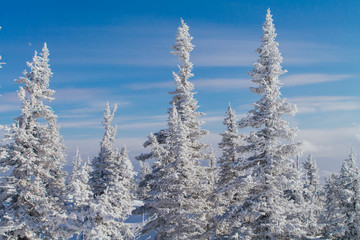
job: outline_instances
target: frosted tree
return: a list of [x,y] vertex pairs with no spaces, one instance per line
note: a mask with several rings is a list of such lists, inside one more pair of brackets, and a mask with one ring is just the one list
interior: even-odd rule
[[[194,97],[194,84],[188,80],[193,76],[192,70],[194,65],[190,61],[190,52],[193,50],[194,46],[191,42],[192,38],[189,33],[189,26],[181,19],[181,25],[178,29],[176,37],[176,43],[174,44],[172,53],[178,57],[182,64],[179,67],[178,73],[173,72],[173,76],[176,87],[175,91],[169,93],[173,96],[170,105],[175,104],[182,121],[189,127],[189,138],[191,139],[194,156],[195,159],[206,159],[210,156],[202,152],[209,147],[201,142],[200,139],[204,136],[208,134],[208,131],[200,128],[203,122],[197,119],[205,114],[197,111],[198,108],[197,101]],[[169,134],[169,129],[163,129],[153,135],[156,137],[159,144],[164,144]],[[152,157],[151,153],[149,154],[142,154],[136,158],[143,161]],[[148,141],[144,143],[145,148],[151,144],[151,143]],[[172,110],[169,107],[169,112]]]
[[235,164],[238,163],[240,156],[238,148],[240,143],[240,136],[238,131],[238,127],[235,113],[229,104],[228,110],[227,110],[225,119],[224,119],[223,123],[226,127],[226,130],[220,134],[222,136],[222,140],[219,144],[219,146],[222,150],[222,155],[218,160],[220,170],[219,175],[219,179],[217,184],[220,189],[225,186],[232,180],[236,178],[237,172],[235,168]]
[[135,237],[134,233],[130,227],[130,225],[124,222],[131,213],[133,206],[132,202],[134,199],[134,194],[132,194],[134,173],[133,167],[128,157],[126,148],[123,148],[121,152],[118,152],[114,162],[110,165],[114,170],[114,175],[111,175],[110,180],[107,184],[107,188],[99,195],[94,199],[90,205],[88,219],[83,229],[83,238],[88,240],[97,239],[110,239],[108,240],[117,239],[132,239]]
[[113,170],[109,167],[115,160],[117,153],[116,149],[114,147],[115,139],[117,128],[117,126],[112,126],[111,124],[115,113],[117,109],[116,104],[111,111],[109,103],[107,103],[104,114],[104,120],[102,123],[105,128],[105,133],[103,139],[101,143],[100,151],[99,155],[92,160],[92,166],[93,170],[90,174],[90,181],[94,195],[95,197],[100,195],[106,190],[107,184],[110,180],[112,172]]
[[133,206],[132,202],[134,199],[134,174],[133,168],[125,147],[120,152],[114,148],[114,144],[116,133],[116,126],[111,126],[112,121],[116,110],[116,106],[111,111],[108,103],[105,110],[103,124],[105,127],[105,132],[104,137],[101,143],[101,149],[98,157],[94,158],[92,163],[93,171],[91,174],[91,181],[95,199],[90,205],[87,227],[83,231],[84,239],[133,239],[134,235],[130,228],[129,224],[123,223],[131,213]]
[[210,224],[210,229],[207,234],[214,235],[220,234],[221,235],[225,234],[223,229],[225,224],[222,218],[219,221],[219,215],[223,214],[233,205],[237,205],[241,204],[239,193],[239,189],[236,183],[237,176],[239,176],[238,170],[236,167],[240,159],[241,161],[239,152],[240,136],[238,130],[238,126],[235,113],[229,104],[223,124],[226,126],[226,130],[220,134],[222,136],[222,140],[219,144],[219,148],[222,149],[222,156],[218,159],[219,169],[217,175],[217,180],[214,192],[211,198],[214,203],[214,209],[216,209],[213,215],[214,215]]
[[65,181],[66,173],[61,169],[65,161],[64,147],[57,123],[57,117],[49,106],[44,104],[44,101],[53,101],[54,90],[49,89],[49,81],[52,74],[49,65],[49,52],[45,43],[40,56],[35,52],[32,62],[27,64],[31,72],[24,72],[24,76],[15,81],[25,86],[19,88],[18,95],[22,104],[20,116],[16,118],[6,137],[10,142],[5,148],[8,155],[0,160],[0,166],[12,169],[4,181],[0,201],[5,203],[7,220],[0,223],[9,229],[6,234],[12,238],[35,239],[41,235],[45,238],[54,238],[67,236],[66,229],[62,229],[66,218],[63,201],[65,196]]
[[[206,213],[209,211],[206,198],[209,191],[209,182],[210,178],[204,178],[204,168],[200,166],[200,162],[192,160],[191,142],[188,136],[189,132],[188,128],[181,120],[174,104],[169,119],[169,132],[172,137],[168,137],[167,141],[173,143],[165,149],[156,144],[156,138],[152,138],[158,148],[154,153],[162,151],[168,152],[163,155],[172,158],[169,162],[165,158],[162,163],[158,162],[159,165],[165,163],[161,168],[156,171],[157,177],[153,187],[149,193],[150,197],[144,200],[145,205],[149,219],[143,230],[143,234],[156,230],[156,239],[198,239],[204,231],[206,227]],[[155,171],[151,172],[155,175]]]
[[275,40],[276,35],[272,17],[269,8],[263,28],[262,44],[257,50],[259,58],[250,74],[253,83],[259,86],[250,88],[252,92],[260,95],[261,99],[253,104],[254,109],[250,110],[247,116],[239,120],[239,127],[244,128],[248,127],[254,129],[244,138],[245,144],[239,147],[240,151],[248,156],[239,167],[245,173],[243,178],[247,179],[246,184],[248,189],[246,197],[242,206],[232,209],[229,217],[236,215],[240,218],[233,228],[235,235],[241,238],[258,239],[296,239],[305,234],[301,221],[301,211],[303,202],[302,195],[301,172],[294,167],[294,158],[300,153],[299,144],[293,142],[297,129],[289,127],[289,123],[281,117],[285,115],[293,115],[296,110],[295,105],[288,103],[285,98],[281,98],[279,76],[286,72],[281,67],[282,58],[278,48],[278,44]]
[[166,166],[175,160],[175,153],[168,149],[173,146],[176,135],[175,128],[177,127],[179,119],[175,105],[170,111],[168,126],[169,127],[168,136],[166,139],[167,144],[165,146],[161,146],[158,142],[156,137],[151,132],[148,141],[151,148],[151,155],[155,160],[152,167],[152,171],[145,175],[139,185],[139,189],[143,194],[141,199],[145,204],[135,212],[145,214],[149,220],[142,230],[142,234],[145,235],[154,230],[157,230],[157,236],[161,236],[163,235],[159,227],[168,220],[161,213],[161,209],[158,208],[165,197],[166,199],[166,191],[161,180],[165,178],[167,173]]
[[143,201],[143,206],[137,208],[134,212],[134,214],[141,214],[147,217],[146,224],[142,229],[142,234],[145,235],[156,229],[155,228],[159,225],[164,221],[163,216],[160,215],[158,210],[155,205],[157,204],[159,194],[161,197],[163,193],[162,185],[160,183],[166,172],[165,170],[168,152],[157,142],[157,138],[151,133],[148,137],[148,140],[150,145],[152,158],[155,160],[150,171],[146,170],[148,172],[142,176],[141,180],[139,183],[138,189],[139,199]]
[[92,198],[92,192],[88,183],[89,179],[89,173],[91,168],[86,161],[84,164],[80,154],[79,149],[77,149],[73,162],[73,167],[68,186],[68,197],[69,201],[75,206],[81,208],[89,205],[89,202]]
[[[151,169],[149,164],[145,162],[141,161],[140,164],[140,176],[139,183],[143,182],[146,183],[146,176],[150,174],[151,173]],[[137,189],[137,196],[139,200],[145,199],[147,194],[146,194],[149,190],[149,186],[147,185]]]
[[324,188],[325,202],[325,207],[323,215],[321,219],[321,223],[323,224],[323,236],[326,238],[340,239],[343,234],[344,226],[344,221],[342,211],[341,213],[339,194],[341,186],[339,184],[339,176],[335,174],[331,174],[326,180]]
[[178,29],[175,45],[173,47],[174,51],[172,51],[173,54],[178,56],[182,64],[179,68],[179,73],[173,73],[174,81],[176,85],[176,90],[170,93],[173,97],[171,104],[175,105],[181,120],[189,129],[189,133],[188,137],[191,141],[191,147],[193,149],[195,159],[204,158],[202,154],[201,150],[209,147],[200,142],[199,139],[208,134],[208,131],[201,129],[200,126],[204,123],[197,118],[205,114],[196,111],[198,107],[196,99],[194,99],[194,84],[188,81],[193,75],[192,71],[193,65],[190,61],[190,52],[193,50],[194,46],[191,42],[192,38],[189,33],[189,28],[183,20],[181,20],[181,25]]
[[307,210],[304,219],[308,227],[309,234],[317,234],[321,231],[321,227],[319,223],[320,218],[323,211],[323,201],[321,193],[322,189],[321,188],[316,162],[312,156],[313,155],[309,155],[305,162],[303,162],[303,167],[305,171],[304,188],[304,199],[307,204]]
[[81,234],[84,228],[84,225],[87,225],[88,218],[89,212],[90,204],[93,198],[93,194],[90,187],[89,182],[89,174],[91,171],[91,167],[88,162],[82,163],[83,161],[80,154],[77,148],[76,154],[74,158],[73,164],[73,168],[67,188],[68,194],[68,198],[67,203],[71,206],[70,211],[70,217],[75,225],[71,226],[72,230],[78,234]]
[[[157,201],[159,197],[165,201],[170,201],[165,199],[168,195],[169,188],[162,185],[167,183],[163,181],[174,169],[169,168],[177,158],[176,151],[174,147],[179,144],[177,137],[177,129],[179,124],[186,127],[186,133],[188,153],[193,164],[199,166],[193,171],[198,171],[196,177],[193,181],[203,184],[204,190],[208,192],[207,197],[202,190],[201,194],[202,200],[198,199],[199,203],[205,204],[205,199],[208,198],[211,192],[212,177],[210,173],[209,167],[203,167],[200,172],[200,161],[211,161],[212,154],[204,151],[209,147],[201,142],[201,138],[209,132],[200,128],[202,122],[198,118],[204,114],[197,111],[197,102],[194,98],[194,87],[192,83],[187,80],[193,76],[192,71],[193,66],[190,60],[190,53],[194,47],[191,42],[192,38],[189,33],[189,28],[182,20],[176,36],[176,42],[173,47],[174,51],[172,53],[178,56],[182,64],[179,68],[179,72],[173,74],[176,90],[170,93],[173,97],[171,103],[172,107],[168,111],[169,115],[168,128],[157,133],[149,135],[149,140],[143,145],[152,147],[150,154],[143,154],[136,159],[143,161],[150,158],[155,159],[151,173],[147,174],[144,181],[140,182],[139,188],[147,188],[147,195],[144,199],[145,204],[142,209],[150,219],[150,221],[143,230],[143,235],[155,229],[158,237],[166,236],[165,228],[161,227],[163,222],[168,220],[168,215],[162,215],[166,212],[158,208]],[[200,209],[206,209],[205,205]],[[173,114],[177,115],[176,119]],[[201,232],[200,229],[197,233]]]
[[351,153],[348,159],[345,160],[343,164],[340,172],[338,184],[340,185],[338,198],[340,205],[340,212],[343,216],[344,224],[344,234],[343,239],[360,239],[360,179],[359,170],[356,164],[355,154]]

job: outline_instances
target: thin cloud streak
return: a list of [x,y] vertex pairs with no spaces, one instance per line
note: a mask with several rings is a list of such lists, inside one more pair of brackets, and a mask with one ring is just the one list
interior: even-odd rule
[[354,149],[354,151],[359,153],[360,149],[359,147],[360,141],[359,137],[360,135],[360,125],[346,128],[324,129],[303,129],[298,132],[298,139],[303,141],[303,149],[305,156],[309,153],[313,154],[317,160],[320,169],[325,169],[331,171],[339,171],[341,163],[348,155],[351,149]]
[[172,81],[169,81],[165,82],[156,82],[144,83],[130,84],[126,86],[129,88],[135,90],[141,90],[158,89],[163,89],[170,88],[174,86],[174,84]]
[[241,89],[250,87],[252,84],[251,80],[249,79],[223,78],[218,78],[214,79],[202,79],[196,80],[194,81],[196,88],[208,90],[223,91],[235,89]]
[[[329,82],[340,81],[346,80],[354,77],[353,75],[345,74],[337,74],[309,73],[307,74],[298,74],[286,75],[280,79],[282,83],[283,81],[284,87],[292,87],[296,86],[316,84]],[[196,89],[217,91],[218,92],[231,90],[248,88],[253,86],[251,79],[231,78],[214,78],[212,79],[195,79],[194,82]],[[127,85],[128,88],[135,90],[139,90],[162,89],[169,88],[173,87],[173,81],[168,81],[166,82],[137,83],[135,84]]]
[[354,76],[346,74],[328,74],[317,73],[313,74],[300,74],[286,75],[283,77],[281,79],[285,87],[289,87],[314,84],[329,82],[340,81],[348,79],[354,77]]
[[289,98],[289,101],[295,103],[298,107],[298,114],[302,114],[319,112],[338,111],[345,111],[360,110],[360,97],[344,96],[305,96],[302,97]]

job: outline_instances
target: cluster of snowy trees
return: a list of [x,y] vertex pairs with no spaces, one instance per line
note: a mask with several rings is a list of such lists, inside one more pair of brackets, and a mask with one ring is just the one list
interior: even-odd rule
[[[224,121],[225,131],[221,133],[222,140],[219,144],[222,153],[217,158],[210,146],[204,144],[202,139],[209,132],[201,128],[203,113],[199,112],[194,90],[194,85],[191,81],[193,65],[190,61],[190,53],[194,48],[188,27],[182,19],[172,53],[179,57],[181,64],[177,73],[173,73],[176,89],[170,93],[172,97],[168,111],[167,128],[151,134],[143,145],[151,150],[137,157],[141,164],[141,172],[138,187],[134,182],[135,173],[125,147],[118,151],[114,145],[117,129],[111,124],[117,108],[106,105],[103,123],[105,130],[98,156],[84,163],[78,150],[73,160],[73,169],[68,179],[63,167],[65,163],[65,149],[54,112],[45,102],[52,101],[54,92],[49,87],[49,81],[52,75],[49,65],[49,52],[45,44],[40,54],[35,53],[33,61],[27,64],[31,70],[15,81],[23,86],[19,87],[18,96],[22,103],[20,116],[16,118],[11,126],[4,126],[6,133],[0,151],[0,169],[2,173],[0,191],[0,239],[68,239],[74,235],[82,239],[134,239],[141,235],[153,234],[158,239],[302,239],[318,237],[337,239],[360,239],[360,175],[353,152],[344,162],[340,173],[332,175],[321,185],[315,160],[311,155],[300,165],[297,160],[301,153],[301,143],[293,141],[298,129],[290,127],[284,116],[296,114],[296,107],[281,96],[279,76],[286,72],[281,66],[282,60],[278,47],[272,16],[269,9],[263,27],[262,44],[257,50],[259,57],[250,75],[256,86],[249,89],[261,97],[244,118],[237,119],[236,114],[229,104]],[[132,214],[141,214],[145,216],[143,223],[135,228],[125,221]],[[134,209],[133,202],[137,198],[143,201],[143,205]]]
[[49,89],[49,81],[52,73],[49,67],[49,52],[45,43],[40,55],[36,51],[32,62],[28,63],[29,72],[24,71],[24,76],[15,81],[23,86],[19,87],[18,96],[22,103],[20,116],[14,119],[14,123],[6,129],[5,139],[7,143],[1,146],[0,168],[4,173],[1,179],[0,196],[0,231],[1,239],[67,239],[76,234],[84,239],[134,239],[134,234],[129,225],[124,222],[131,213],[132,209],[132,202],[135,198],[134,174],[133,167],[128,157],[126,147],[119,151],[114,146],[116,127],[111,125],[116,110],[116,106],[111,110],[109,104],[106,105],[103,124],[105,128],[105,133],[102,141],[99,155],[90,162],[83,163],[79,152],[76,153],[72,172],[68,182],[66,182],[67,173],[63,169],[65,162],[65,147],[57,123],[57,118],[50,106],[46,105],[44,101],[53,101],[54,90]]

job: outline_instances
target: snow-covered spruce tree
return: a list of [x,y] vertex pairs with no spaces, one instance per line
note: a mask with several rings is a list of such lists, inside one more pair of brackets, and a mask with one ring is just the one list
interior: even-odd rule
[[40,234],[46,239],[54,239],[67,236],[67,231],[62,231],[66,217],[64,209],[65,183],[66,173],[61,169],[65,161],[64,147],[57,123],[57,117],[49,106],[45,105],[43,101],[53,101],[54,90],[49,89],[49,81],[52,73],[49,67],[49,52],[45,43],[40,56],[36,52],[32,62],[28,64],[31,72],[24,72],[24,77],[19,78],[16,82],[25,85],[18,90],[18,96],[22,103],[21,115],[16,118],[6,138],[10,143],[5,146],[7,157],[0,159],[0,165],[12,169],[11,173],[5,178],[1,192],[0,202],[5,202],[7,220],[0,223],[8,229],[6,238],[33,239],[40,238]]
[[319,178],[317,164],[311,153],[303,164],[303,169],[305,170],[304,181],[304,200],[307,204],[307,210],[305,214],[304,221],[308,228],[308,232],[314,235],[319,234],[321,230],[320,222],[320,218],[322,213],[324,209],[324,204],[321,193],[322,189]]
[[165,150],[163,146],[162,146],[157,142],[157,138],[151,133],[148,137],[148,141],[150,145],[152,158],[155,160],[152,166],[152,170],[143,175],[139,183],[138,190],[138,195],[139,199],[143,201],[143,206],[137,208],[134,212],[134,214],[142,214],[144,219],[146,215],[145,227],[144,225],[141,231],[142,236],[147,234],[154,230],[165,221],[159,213],[159,211],[156,206],[158,200],[158,196],[163,196],[163,190],[160,181],[162,179],[166,172],[164,169],[169,158],[172,162],[171,156],[173,155],[168,156],[169,152]]
[[344,231],[344,222],[343,215],[340,209],[340,201],[339,194],[341,186],[339,184],[339,176],[336,174],[331,174],[326,180],[324,187],[325,203],[325,207],[321,221],[323,227],[322,232],[325,239],[331,238],[332,239],[341,239]]
[[253,179],[247,183],[248,190],[242,207],[234,208],[231,213],[240,217],[239,222],[240,227],[236,227],[232,230],[237,237],[248,239],[297,239],[305,234],[301,219],[303,204],[302,193],[301,172],[294,165],[294,158],[300,153],[299,144],[293,142],[297,129],[289,127],[289,123],[281,118],[285,115],[293,115],[296,110],[295,105],[288,103],[285,98],[281,98],[279,76],[285,72],[281,66],[282,58],[278,48],[278,44],[275,40],[276,34],[270,9],[268,9],[263,29],[262,44],[257,50],[260,56],[252,72],[249,73],[252,78],[252,82],[259,86],[250,88],[252,92],[261,95],[261,99],[253,104],[254,109],[249,111],[248,115],[239,121],[239,128],[249,127],[253,129],[244,139],[245,144],[238,149],[249,157],[240,163],[246,177]]
[[[218,188],[222,188],[227,186],[231,180],[235,179],[237,173],[235,168],[235,164],[239,161],[240,156],[238,148],[240,143],[240,136],[238,130],[238,126],[235,113],[229,104],[228,110],[227,110],[225,119],[224,119],[223,123],[226,127],[226,130],[220,134],[222,136],[222,140],[219,144],[219,146],[222,150],[222,156],[220,157],[218,162],[220,170],[217,185]],[[224,189],[224,193],[227,191]],[[229,203],[225,203],[226,205]],[[228,190],[232,191],[231,189]]]
[[[146,162],[140,161],[140,174],[139,183],[141,182],[145,182],[146,184],[146,176],[151,173],[151,169],[149,164]],[[137,189],[137,198],[141,200],[146,198],[147,193],[149,189],[147,184],[147,186],[142,187]]]
[[67,201],[69,206],[70,216],[73,222],[71,229],[79,235],[81,235],[85,225],[87,224],[88,217],[90,204],[93,198],[93,194],[90,187],[89,182],[89,174],[91,171],[91,167],[88,162],[82,163],[82,159],[78,149],[77,148],[76,154],[73,161],[73,167],[69,182],[67,186],[67,190],[68,192],[67,197]]
[[[167,196],[161,185],[163,176],[169,174],[170,169],[168,167],[177,157],[173,149],[174,145],[178,144],[178,139],[172,137],[177,133],[174,129],[178,127],[178,120],[171,120],[174,110],[178,115],[182,125],[188,129],[186,137],[189,142],[188,147],[191,161],[200,166],[200,161],[210,161],[212,157],[212,153],[204,153],[208,146],[201,142],[201,138],[209,132],[200,128],[202,122],[198,118],[204,114],[196,111],[198,107],[197,102],[194,98],[194,85],[187,80],[192,77],[192,64],[189,60],[193,46],[191,43],[192,38],[189,33],[189,28],[182,19],[181,25],[178,29],[173,54],[177,55],[182,63],[178,73],[173,73],[174,80],[176,85],[176,90],[170,93],[173,97],[170,104],[173,105],[169,110],[169,115],[168,128],[159,132],[149,136],[149,140],[143,146],[151,146],[151,152],[148,154],[143,154],[136,159],[143,161],[150,158],[156,159],[152,168],[152,172],[146,176],[144,181],[139,184],[139,188],[148,188],[148,193],[144,200],[145,204],[138,213],[145,211],[147,216],[151,217],[156,216],[156,218],[150,220],[143,230],[143,234],[147,233],[153,230],[157,231],[157,236],[162,236],[164,229],[161,229],[157,226],[161,226],[163,221],[167,221],[166,217],[156,212],[159,210],[151,204],[157,201],[157,196]],[[209,167],[203,167],[194,180],[202,183],[209,196],[211,192],[211,171]],[[202,191],[201,196],[207,199]]]
[[121,152],[117,152],[115,160],[116,161],[109,166],[114,170],[114,174],[110,177],[106,188],[103,193],[97,196],[90,205],[90,207],[87,224],[83,230],[83,235],[84,239],[92,240],[94,239],[105,240],[120,239],[118,240],[127,239],[134,239],[135,233],[125,221],[131,213],[133,206],[134,195],[132,191],[134,187],[133,180],[135,173],[133,167],[127,154],[126,148],[122,148]]
[[111,111],[108,103],[104,115],[104,120],[105,132],[104,137],[101,143],[101,149],[98,157],[94,158],[92,163],[93,171],[91,174],[91,180],[94,197],[90,207],[87,225],[83,230],[83,235],[84,239],[133,239],[134,235],[130,228],[130,225],[124,222],[131,213],[133,206],[132,202],[134,199],[134,174],[133,168],[125,147],[120,152],[114,148],[114,144],[116,132],[116,127],[111,126],[116,107]]
[[111,124],[115,113],[117,109],[116,104],[111,111],[109,103],[107,103],[104,114],[104,120],[102,123],[105,128],[105,131],[103,139],[101,143],[100,151],[99,155],[92,160],[92,171],[90,174],[90,183],[95,197],[101,195],[105,190],[107,188],[107,184],[110,180],[113,169],[109,169],[110,165],[114,162],[117,154],[117,152],[114,146],[115,142],[115,138],[117,130],[117,126],[112,126]]
[[152,182],[155,186],[148,192],[149,196],[144,202],[149,220],[145,226],[143,232],[145,234],[155,229],[156,235],[155,239],[198,239],[206,227],[206,215],[209,210],[206,197],[208,196],[210,178],[204,178],[204,169],[198,161],[194,161],[191,156],[192,155],[191,142],[188,136],[189,132],[188,127],[182,122],[174,104],[169,119],[169,136],[166,140],[172,144],[167,146],[168,150],[156,143],[156,137],[152,138],[153,143],[154,155],[159,152],[165,152],[164,156],[174,158],[169,161],[166,160],[162,163],[156,162],[155,165],[160,165],[165,163],[161,168],[154,171],[152,173],[157,182]]
[[342,239],[360,239],[360,177],[359,170],[356,164],[356,158],[354,153],[351,153],[348,159],[345,160],[340,171],[338,182],[339,186],[339,195],[338,195],[340,207],[340,214],[343,215],[344,227],[344,234]]
[[[194,46],[191,42],[192,38],[189,33],[189,26],[181,19],[181,25],[178,29],[176,38],[176,42],[171,53],[178,56],[182,64],[179,67],[178,73],[173,72],[173,76],[176,87],[175,91],[170,92],[173,97],[169,105],[175,104],[182,121],[189,127],[189,138],[191,139],[194,156],[195,159],[201,159],[208,158],[208,156],[203,154],[203,150],[209,147],[201,142],[200,139],[204,136],[208,134],[208,130],[200,129],[203,122],[198,119],[205,114],[197,111],[198,108],[197,101],[194,97],[194,84],[188,80],[193,76],[192,70],[194,65],[190,61],[190,52],[193,50]],[[153,135],[156,137],[159,144],[164,144],[168,135],[168,129],[163,129]],[[136,158],[143,161],[152,157],[151,153],[149,154],[142,154]],[[152,144],[147,140],[144,145],[144,148]]]
[[219,144],[219,148],[222,149],[222,155],[218,161],[218,170],[216,178],[217,180],[214,191],[211,198],[215,205],[213,209],[216,209],[212,220],[210,223],[210,228],[207,234],[211,236],[218,235],[222,236],[226,233],[223,232],[224,224],[223,219],[219,218],[228,209],[233,205],[240,205],[239,200],[244,196],[238,196],[239,192],[236,179],[240,174],[238,173],[236,168],[237,164],[240,160],[239,148],[240,140],[240,136],[238,130],[238,126],[235,113],[229,104],[223,124],[226,126],[226,130],[220,134],[222,136],[222,140]]

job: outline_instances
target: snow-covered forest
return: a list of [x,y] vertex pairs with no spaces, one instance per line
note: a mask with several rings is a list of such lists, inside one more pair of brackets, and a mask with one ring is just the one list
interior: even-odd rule
[[[303,239],[360,239],[360,175],[356,162],[356,154],[349,149],[349,157],[345,156],[341,169],[321,183],[315,157],[309,154],[304,162],[299,162],[299,157],[303,155],[302,143],[294,140],[298,130],[287,121],[297,112],[297,107],[281,95],[281,76],[286,72],[281,65],[283,59],[279,50],[273,19],[269,8],[262,28],[263,34],[257,50],[258,58],[249,74],[255,86],[249,89],[259,98],[240,120],[229,102],[228,108],[224,110],[223,130],[218,146],[222,154],[217,155],[212,147],[204,143],[203,138],[210,132],[202,128],[203,123],[200,117],[206,114],[198,110],[195,87],[192,81],[193,66],[189,55],[194,48],[188,26],[182,19],[171,53],[179,59],[178,71],[172,73],[175,88],[170,94],[167,127],[148,135],[148,140],[144,144],[144,153],[130,160],[126,146],[118,150],[115,145],[117,126],[112,123],[118,107],[106,104],[102,123],[104,132],[98,155],[91,159],[82,159],[79,149],[73,157],[73,169],[69,174],[63,169],[66,162],[65,145],[57,121],[58,117],[50,106],[55,91],[49,87],[52,74],[49,62],[50,51],[45,43],[40,53],[35,52],[33,59],[27,63],[28,69],[16,81],[20,86],[17,93],[21,104],[21,112],[11,124],[1,126],[5,133],[0,150],[1,183],[0,188],[0,239],[32,240],[39,239],[73,239],[96,240],[149,239]],[[131,160],[140,161],[141,171],[136,173]],[[135,224],[128,221],[129,217],[138,215],[142,220]]]

